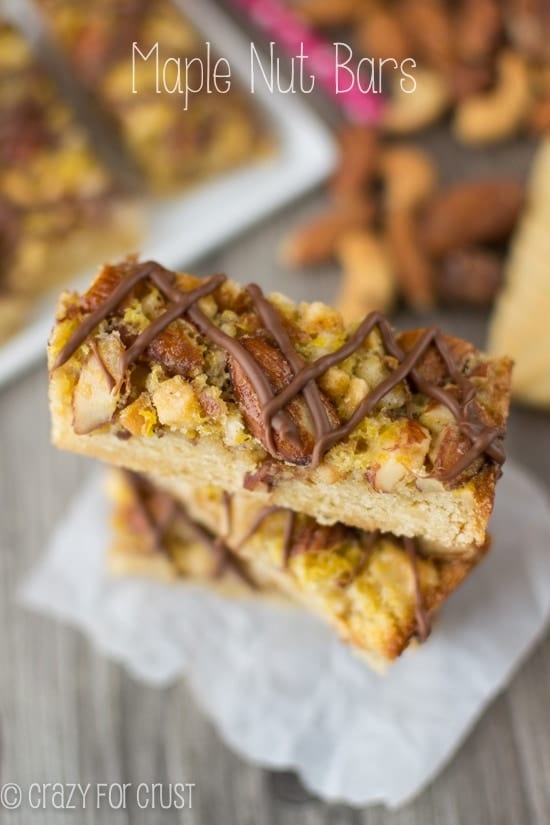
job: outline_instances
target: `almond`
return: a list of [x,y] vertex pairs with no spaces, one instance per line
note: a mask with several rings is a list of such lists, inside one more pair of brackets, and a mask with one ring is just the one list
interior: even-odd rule
[[487,179],[459,183],[440,192],[431,199],[425,208],[419,228],[421,242],[430,255],[439,258],[454,250],[478,244],[497,242],[506,239],[515,227],[525,201],[524,187],[518,181],[502,179]]
[[309,222],[301,226],[286,239],[281,252],[283,263],[290,267],[305,267],[323,263],[330,260],[334,257],[338,243],[346,232],[367,226],[373,221],[376,210],[375,202],[363,198],[343,203],[338,207],[312,218]]
[[90,352],[82,367],[72,398],[73,418],[73,428],[76,434],[86,434],[111,420],[116,410],[119,394],[119,385],[122,378],[122,361],[123,347],[117,334],[113,333],[110,337],[97,342],[95,351]]
[[[275,457],[293,464],[305,464],[309,463],[314,445],[314,433],[312,420],[303,395],[301,394],[289,402],[284,411],[287,421],[294,430],[292,434],[285,426],[274,433],[274,443],[277,453]],[[251,381],[242,367],[231,355],[228,362],[230,374],[236,399],[246,424],[252,435],[256,437],[268,452],[270,453],[267,436],[262,418],[262,407]],[[279,392],[292,381],[294,373],[280,350],[261,337],[241,338],[241,343],[255,359],[267,378],[274,392]],[[325,409],[333,426],[337,426],[339,422],[335,412],[326,397],[319,391]]]

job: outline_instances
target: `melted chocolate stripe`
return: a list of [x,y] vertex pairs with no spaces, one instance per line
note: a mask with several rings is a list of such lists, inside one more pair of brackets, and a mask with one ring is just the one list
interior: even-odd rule
[[152,273],[156,265],[152,262],[147,262],[141,266],[119,283],[110,296],[94,311],[86,318],[61,350],[53,363],[52,371],[66,363],[69,359],[91,334],[97,325],[113,312],[132,289],[143,279]]
[[[247,289],[265,327],[272,335],[296,376],[305,366],[305,362],[296,351],[289,336],[282,323],[278,314],[273,306],[265,297],[259,286],[251,283]],[[329,431],[331,427],[329,419],[321,397],[320,391],[314,380],[304,386],[303,393],[314,425],[316,437],[320,437]],[[265,406],[262,417],[264,428],[267,432],[270,427],[270,417]]]
[[170,504],[162,521],[157,521],[151,514],[146,504],[145,497],[146,490],[151,489],[147,481],[138,475],[128,470],[122,470],[123,474],[132,492],[134,503],[145,522],[155,550],[160,553],[164,553],[166,550],[163,540],[166,533],[171,526],[175,518],[176,512],[176,502],[167,494],[163,494],[164,499]]
[[[222,284],[226,279],[224,275],[220,274],[212,277],[205,283],[190,292],[185,293],[179,292],[179,297],[173,303],[142,332],[124,354],[123,359],[124,369],[127,369],[154,340],[164,330],[175,320],[183,315],[195,301],[210,294]],[[154,273],[152,278],[161,291],[166,294],[170,285],[162,273]]]
[[[366,396],[349,420],[339,427],[320,437],[314,446],[311,465],[316,468],[324,454],[337,442],[347,437],[380,400],[403,380],[410,377],[420,391],[443,404],[452,412],[462,432],[470,438],[472,424],[464,419],[475,396],[475,387],[457,369],[451,353],[437,328],[429,326],[413,349],[407,355],[398,344],[390,325],[380,313],[373,312],[366,318],[343,346],[303,368],[295,377],[264,409],[264,414],[268,419],[300,392],[309,381],[314,380],[355,352],[371,332],[378,326],[387,351],[400,362],[400,366],[386,379]],[[422,378],[415,367],[432,343],[436,345],[453,380],[466,397],[461,405],[451,393]],[[505,455],[498,441],[503,436],[497,429],[478,423],[479,430],[473,437],[473,443],[468,455],[472,456],[470,463],[485,451],[498,463],[503,463]],[[457,472],[455,467],[441,479],[449,481],[457,477],[466,467]]]
[[131,471],[123,470],[123,474],[133,493],[135,503],[148,526],[155,550],[166,554],[167,550],[164,540],[166,534],[179,519],[194,539],[208,549],[217,561],[213,573],[213,578],[218,577],[228,565],[251,589],[257,589],[257,585],[239,559],[235,557],[230,549],[221,537],[216,538],[204,527],[192,518],[182,504],[178,502],[167,493],[161,492],[162,497],[171,505],[167,508],[166,516],[161,522],[157,522],[151,515],[147,506],[145,497],[148,491],[152,492],[154,488],[147,479]]
[[273,514],[282,510],[283,509],[275,505],[269,505],[262,508],[258,513],[249,527],[234,548],[237,552],[249,541],[262,525],[266,518]]
[[283,539],[283,564],[285,568],[288,566],[292,553],[293,548],[292,545],[292,540],[296,519],[295,511],[289,510],[287,511]]
[[[192,305],[195,301],[191,301],[186,308],[186,312],[197,328],[216,345],[230,354],[244,369],[261,404],[267,403],[275,395],[267,378],[253,357],[240,342],[225,333],[209,320],[200,307]],[[276,430],[291,432],[294,428],[293,422],[287,414],[282,412],[273,418],[272,427]],[[182,293],[178,288],[169,283],[163,283],[164,294],[175,303],[179,301]],[[276,447],[273,440],[270,427],[267,432],[268,436],[267,442],[271,452],[276,455]],[[214,276],[226,281],[225,275]]]
[[414,584],[415,604],[415,611],[418,639],[421,643],[427,640],[431,631],[431,626],[429,616],[424,601],[420,583],[417,560],[417,551],[415,542],[413,539],[405,537],[403,540],[403,545],[411,563]]

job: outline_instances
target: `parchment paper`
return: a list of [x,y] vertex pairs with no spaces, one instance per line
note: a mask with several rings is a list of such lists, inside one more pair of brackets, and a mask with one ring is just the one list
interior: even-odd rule
[[138,678],[161,685],[185,673],[200,705],[214,720],[224,740],[239,754],[264,766],[296,769],[307,787],[322,798],[358,805],[381,802],[393,808],[411,799],[440,771],[493,696],[501,690],[545,629],[550,613],[550,508],[545,492],[518,467],[508,463],[500,485],[492,530],[495,539],[492,552],[443,609],[429,643],[404,655],[385,677],[374,674],[320,623],[297,608],[254,600],[226,601],[208,591],[185,585],[171,586],[139,579],[109,579],[104,570],[104,551],[108,541],[108,506],[102,494],[102,477],[95,476],[79,495],[48,546],[44,558],[24,586],[20,597],[27,606],[67,621],[82,629],[103,652],[124,664]]

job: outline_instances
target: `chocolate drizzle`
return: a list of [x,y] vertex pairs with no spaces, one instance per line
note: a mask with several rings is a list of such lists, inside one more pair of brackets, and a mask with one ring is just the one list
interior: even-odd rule
[[[282,545],[283,567],[287,568],[292,557],[301,552],[307,552],[309,548],[307,543],[299,549],[294,542],[294,534],[296,525],[297,515],[294,511],[274,505],[268,505],[261,509],[235,547],[235,552],[239,552],[246,543],[252,539],[267,518],[276,513],[285,513],[285,520]],[[400,542],[410,562],[414,589],[416,636],[421,643],[427,640],[431,631],[431,626],[429,614],[425,604],[420,581],[417,562],[418,554],[416,540],[405,537],[398,539],[392,535],[392,541]],[[346,528],[361,547],[361,554],[358,563],[351,576],[346,582],[346,586],[350,586],[366,569],[376,545],[384,536],[378,531],[366,531],[353,528]],[[311,519],[307,520],[312,523]]]
[[[157,552],[170,556],[166,541],[167,534],[178,522],[182,524],[193,539],[208,549],[215,560],[211,578],[219,578],[226,569],[231,569],[252,589],[258,589],[255,581],[251,578],[242,562],[232,552],[222,537],[217,537],[191,517],[184,506],[167,493],[158,490],[139,474],[125,470],[123,474],[133,494],[134,503],[147,527],[152,543],[153,549]],[[147,503],[153,495],[158,496],[163,504],[161,518],[156,517]],[[229,498],[223,500],[228,502]]]
[[[428,327],[408,353],[401,347],[387,319],[378,312],[370,313],[341,347],[309,364],[297,353],[276,309],[265,297],[259,286],[250,284],[246,290],[266,331],[272,337],[291,369],[293,377],[276,395],[261,366],[239,340],[230,336],[214,324],[196,303],[213,292],[227,280],[224,274],[214,275],[198,287],[185,292],[174,284],[174,275],[153,261],[140,265],[114,289],[111,295],[96,309],[88,315],[55,359],[53,369],[63,365],[86,340],[101,321],[109,316],[140,281],[149,278],[168,300],[168,307],[136,339],[123,355],[123,371],[127,370],[161,332],[173,321],[184,316],[208,339],[231,356],[245,373],[260,403],[262,420],[266,435],[266,447],[271,456],[280,460],[274,440],[274,432],[292,440],[297,438],[296,426],[284,408],[301,393],[313,422],[315,437],[309,461],[311,467],[316,468],[324,456],[334,445],[348,437],[364,418],[371,414],[379,402],[403,381],[408,380],[416,390],[446,407],[453,414],[460,432],[469,442],[470,446],[449,470],[436,476],[443,482],[453,482],[478,458],[485,455],[501,466],[505,459],[502,430],[482,422],[475,400],[477,388],[460,369],[442,333],[435,327]],[[393,372],[366,395],[348,420],[334,427],[331,423],[316,381],[329,369],[355,353],[375,329],[379,330],[386,352],[399,363]],[[450,391],[422,376],[418,366],[432,345],[436,349],[457,392]]]
[[418,569],[417,548],[414,539],[403,537],[403,545],[410,561],[413,575],[415,602],[415,609],[417,633],[418,640],[422,643],[429,637],[431,630],[431,626],[428,612],[425,606],[421,588]]

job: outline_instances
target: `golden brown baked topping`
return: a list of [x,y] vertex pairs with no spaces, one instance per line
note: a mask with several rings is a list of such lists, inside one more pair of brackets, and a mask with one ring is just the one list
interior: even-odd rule
[[[469,344],[445,337],[435,326],[396,337],[388,321],[378,313],[371,313],[353,332],[345,334],[338,318],[319,305],[305,306],[299,318],[267,300],[257,285],[241,289],[219,274],[203,281],[170,273],[155,262],[139,263],[129,260],[119,267],[124,276],[117,280],[110,266],[80,303],[80,310],[91,303],[96,308],[79,318],[79,325],[53,360],[53,370],[65,364],[93,334],[119,349],[117,387],[128,386],[140,363],[162,365],[165,377],[204,371],[205,382],[199,398],[202,409],[213,410],[224,402],[236,404],[249,430],[276,461],[317,467],[328,450],[349,438],[364,421],[383,410],[390,431],[392,421],[400,422],[397,448],[410,451],[425,443],[432,427],[439,437],[439,451],[433,457],[437,480],[451,483],[478,461],[503,464],[504,415],[493,415],[483,404],[479,354]],[[160,396],[189,393],[185,384],[164,383],[156,390]],[[356,357],[364,373],[350,376],[342,367]],[[359,358],[375,352],[376,369]],[[310,357],[316,346],[326,351],[318,358]],[[452,432],[440,424],[447,418],[453,422]],[[330,337],[330,347],[323,343],[323,336]],[[108,293],[99,304],[96,297]]]

